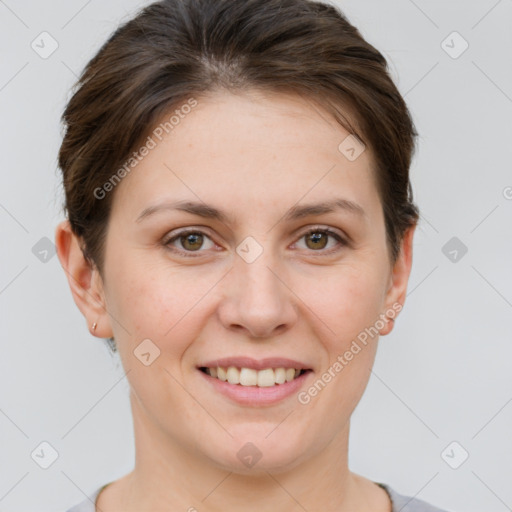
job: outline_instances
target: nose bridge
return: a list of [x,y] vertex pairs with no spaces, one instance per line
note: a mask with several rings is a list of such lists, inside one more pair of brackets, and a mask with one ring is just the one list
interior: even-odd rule
[[271,336],[274,330],[283,326],[289,326],[295,321],[296,317],[292,294],[285,284],[286,280],[283,274],[282,266],[270,247],[269,241],[264,248],[262,243],[256,244],[254,239],[242,242],[238,247],[232,269],[228,276],[229,282],[224,304],[221,308],[221,319],[227,329],[234,326],[246,328],[252,336]]
[[240,282],[243,286],[239,289],[243,292],[243,296],[257,302],[263,300],[268,304],[279,299],[282,294],[281,288],[284,284],[276,277],[279,273],[273,257],[266,258],[261,255],[256,261],[249,263],[240,258],[236,265],[237,269],[234,271],[239,274]]
[[233,269],[238,283],[238,297],[246,306],[261,312],[267,311],[276,311],[285,299],[285,293],[283,293],[283,284],[275,275],[279,273],[277,261],[270,248],[266,246],[261,252],[254,261],[246,259],[242,256],[235,261],[235,268]]

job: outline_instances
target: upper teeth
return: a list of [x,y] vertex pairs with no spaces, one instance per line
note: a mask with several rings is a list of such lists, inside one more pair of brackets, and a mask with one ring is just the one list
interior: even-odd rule
[[231,366],[229,367],[218,367],[206,368],[206,372],[211,376],[223,381],[227,381],[231,384],[239,384],[245,386],[251,386],[268,387],[291,381],[300,374],[301,370],[292,368],[270,368],[258,371],[250,368],[239,368]]

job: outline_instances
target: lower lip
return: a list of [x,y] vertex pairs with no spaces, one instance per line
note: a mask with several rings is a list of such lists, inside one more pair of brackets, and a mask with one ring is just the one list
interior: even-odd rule
[[312,372],[308,371],[291,381],[266,387],[250,386],[243,386],[239,384],[231,384],[226,381],[222,381],[216,378],[210,376],[198,369],[198,371],[216,390],[234,401],[242,405],[253,406],[272,405],[298,392],[298,391],[308,377]]

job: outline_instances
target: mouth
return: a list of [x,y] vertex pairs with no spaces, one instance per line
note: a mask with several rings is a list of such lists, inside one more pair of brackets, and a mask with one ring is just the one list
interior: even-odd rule
[[271,368],[271,367],[258,370],[254,368],[230,366],[205,366],[197,368],[202,372],[211,377],[220,381],[235,385],[247,387],[256,387],[260,388],[267,387],[277,387],[293,381],[299,378],[306,373],[311,372],[311,369],[301,368],[281,367]]
[[231,402],[246,407],[255,407],[272,406],[292,398],[302,388],[306,386],[315,369],[309,365],[296,360],[283,357],[268,357],[261,359],[243,356],[234,356],[202,362],[195,367],[210,391],[225,397]]

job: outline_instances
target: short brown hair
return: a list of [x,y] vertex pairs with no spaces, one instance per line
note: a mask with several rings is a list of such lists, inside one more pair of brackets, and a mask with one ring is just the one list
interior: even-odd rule
[[[223,89],[234,92],[253,88],[276,92],[295,92],[322,106],[372,150],[375,162],[375,176],[384,214],[390,260],[396,262],[406,229],[417,223],[419,212],[413,201],[409,172],[417,134],[406,104],[389,75],[386,60],[334,6],[310,0],[161,0],[142,9],[135,17],[118,28],[86,66],[62,117],[66,129],[59,155],[59,166],[62,171],[66,210],[73,232],[82,240],[84,256],[102,272],[104,260],[104,243],[114,191],[99,200],[93,192],[108,180],[163,115],[191,96]],[[341,107],[356,114],[356,128],[346,119]]]

